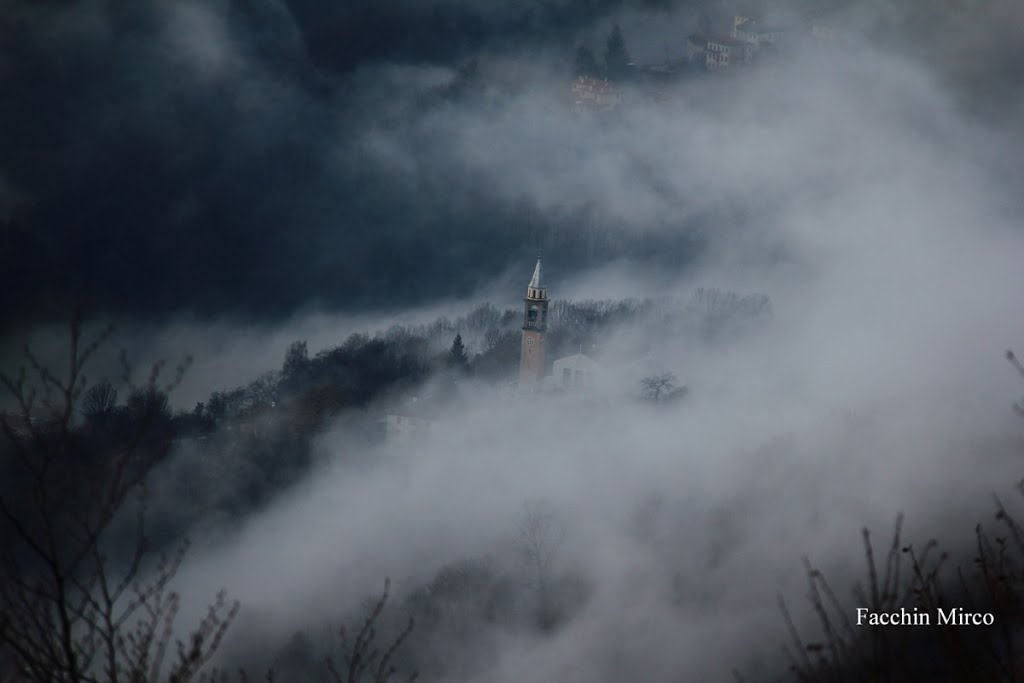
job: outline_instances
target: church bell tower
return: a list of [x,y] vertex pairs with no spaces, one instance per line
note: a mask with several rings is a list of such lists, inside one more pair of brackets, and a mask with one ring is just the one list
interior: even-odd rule
[[519,387],[528,389],[536,387],[543,378],[545,367],[545,341],[549,300],[547,294],[547,289],[543,278],[541,258],[538,256],[534,272],[527,289],[527,296],[524,300],[525,304],[522,333]]

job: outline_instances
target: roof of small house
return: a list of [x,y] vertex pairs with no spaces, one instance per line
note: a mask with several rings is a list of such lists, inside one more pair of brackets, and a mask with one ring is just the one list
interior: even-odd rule
[[569,356],[557,359],[553,363],[553,367],[571,367],[577,369],[593,369],[599,366],[597,362],[591,358],[581,353],[577,353]]

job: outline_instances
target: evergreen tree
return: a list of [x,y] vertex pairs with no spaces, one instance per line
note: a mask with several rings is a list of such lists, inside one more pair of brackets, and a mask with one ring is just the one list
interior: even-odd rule
[[304,340],[293,341],[287,349],[282,371],[287,376],[296,375],[304,370],[308,364],[309,360],[307,342]]
[[464,344],[462,339],[461,334],[457,334],[450,349],[448,358],[450,366],[457,369],[468,370],[469,366],[469,358],[466,352]]
[[607,77],[612,80],[621,80],[627,73],[629,60],[624,39],[619,25],[615,24],[608,36],[606,43],[605,60],[605,65]]
[[[298,340],[291,343],[287,349],[280,377],[279,391],[286,396],[293,396],[298,395],[308,389],[313,378],[312,367],[308,352],[307,342],[303,340]],[[209,407],[213,407],[212,399]]]
[[579,46],[576,51],[574,66],[574,77],[586,76],[593,77],[599,75],[599,69],[596,58],[591,50],[585,46]]

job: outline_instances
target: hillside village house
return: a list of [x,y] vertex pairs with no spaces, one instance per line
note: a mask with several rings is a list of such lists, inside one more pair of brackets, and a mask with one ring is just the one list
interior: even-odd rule
[[776,45],[788,31],[785,27],[764,25],[754,20],[744,20],[734,25],[732,37],[740,41],[752,44],[756,47],[765,44]]
[[727,70],[732,67],[747,65],[752,62],[757,45],[728,36],[716,35],[693,34],[687,37],[687,59],[692,62],[703,62],[707,70],[712,72]]
[[738,15],[734,17],[730,35],[703,34],[699,33],[688,36],[686,43],[686,54],[689,62],[703,62],[707,71],[726,71],[733,67],[751,64],[760,47],[778,45],[791,32],[787,27],[767,25],[757,20]]
[[757,46],[753,44],[728,36],[711,36],[706,39],[705,56],[705,64],[708,71],[717,71],[726,70],[732,67],[747,65],[753,61],[753,56]]
[[811,37],[820,43],[832,42],[836,40],[837,36],[836,30],[831,24],[820,21],[815,21],[811,24],[810,33]]
[[574,107],[577,112],[588,110],[601,110],[608,111],[613,110],[620,104],[620,98],[611,82],[605,79],[588,76],[579,76],[574,80],[571,90],[571,95]]
[[386,441],[403,444],[421,440],[432,432],[435,424],[434,420],[418,416],[396,414],[392,413],[384,416],[378,423],[381,435]]

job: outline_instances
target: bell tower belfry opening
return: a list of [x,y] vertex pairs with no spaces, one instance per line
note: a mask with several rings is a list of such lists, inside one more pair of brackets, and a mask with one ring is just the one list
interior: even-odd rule
[[519,384],[520,388],[530,389],[538,386],[543,378],[545,367],[545,342],[549,299],[543,275],[541,258],[538,256],[534,272],[527,289],[527,295],[524,301],[524,320],[522,330],[521,354]]

